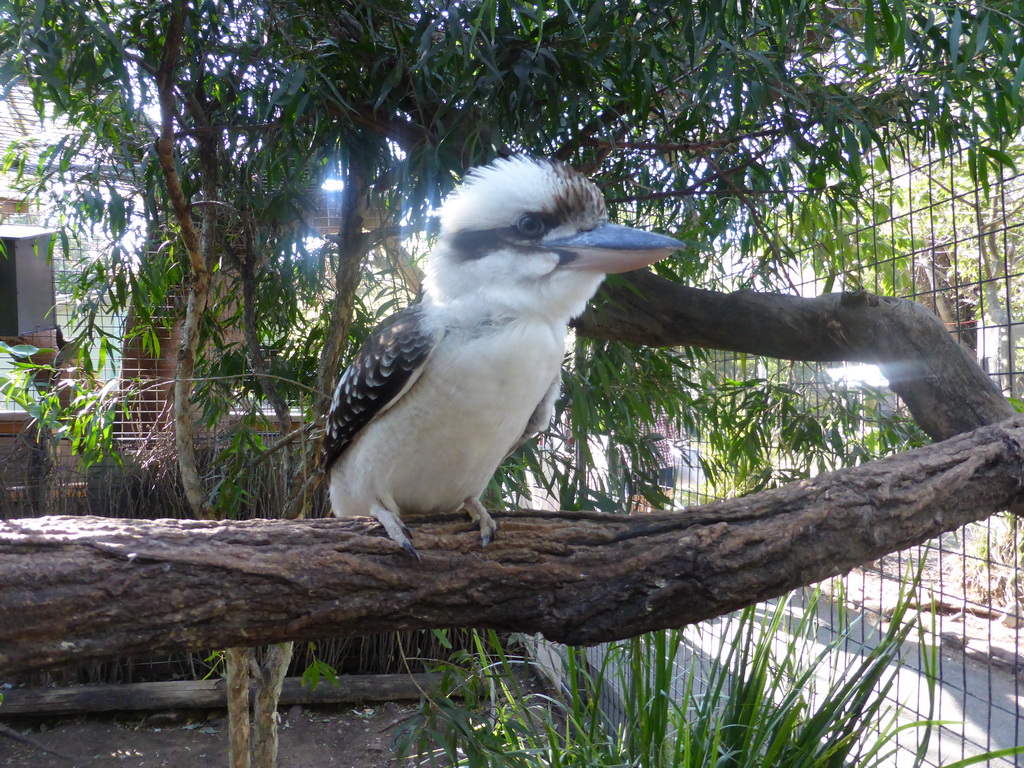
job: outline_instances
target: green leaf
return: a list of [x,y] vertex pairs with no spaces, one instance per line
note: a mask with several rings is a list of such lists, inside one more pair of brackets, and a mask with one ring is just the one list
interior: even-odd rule
[[979,151],[996,161],[997,163],[1016,171],[1016,162],[1013,157],[1006,152],[993,147],[982,145],[978,147]]
[[962,16],[960,8],[956,7],[951,21],[949,37],[949,48],[951,60],[951,64],[956,67],[958,62],[961,44],[962,28]]
[[433,629],[432,632],[435,638],[442,647],[448,650],[452,650],[453,646],[448,634],[447,630],[441,629]]
[[[0,340],[0,351],[22,358],[28,358],[42,351],[42,349],[29,344],[20,344],[12,346]],[[47,352],[51,352],[54,350],[44,350]]]
[[979,15],[979,20],[974,32],[974,47],[973,56],[976,57],[981,54],[988,43],[988,31],[990,23],[991,14],[987,12],[981,12]]
[[866,0],[862,5],[862,11],[864,18],[864,47],[868,64],[874,63],[877,50],[877,41],[875,25],[875,10],[870,0]]
[[1019,95],[1024,84],[1024,57],[1022,57],[1015,71],[1011,92],[1019,98]]
[[968,766],[984,763],[988,764],[996,760],[1013,756],[1024,755],[1024,745],[1018,746],[992,751],[977,755],[952,763],[944,764],[943,768],[965,768]]

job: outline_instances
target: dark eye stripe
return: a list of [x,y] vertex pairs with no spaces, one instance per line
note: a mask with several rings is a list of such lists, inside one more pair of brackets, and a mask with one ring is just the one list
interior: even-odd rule
[[452,237],[451,241],[456,259],[460,261],[468,261],[480,259],[496,249],[509,245],[509,228],[497,228],[499,229],[461,231]]
[[[544,235],[560,223],[558,218],[546,212],[525,212],[512,226],[481,230],[469,230],[458,232],[451,237],[450,242],[453,248],[455,258],[460,261],[469,261],[478,259],[497,249],[522,247],[526,245],[532,246]],[[522,226],[527,218],[539,225],[536,233],[522,231]]]

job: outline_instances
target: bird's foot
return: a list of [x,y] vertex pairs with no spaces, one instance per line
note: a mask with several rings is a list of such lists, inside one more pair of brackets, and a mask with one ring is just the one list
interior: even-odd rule
[[391,539],[397,543],[410,555],[421,561],[422,558],[411,542],[411,532],[397,513],[380,504],[375,504],[370,508],[370,513],[384,528]]
[[496,533],[498,526],[486,509],[477,498],[473,497],[465,499],[462,507],[470,517],[472,521],[480,526],[482,544],[486,547],[492,542]]

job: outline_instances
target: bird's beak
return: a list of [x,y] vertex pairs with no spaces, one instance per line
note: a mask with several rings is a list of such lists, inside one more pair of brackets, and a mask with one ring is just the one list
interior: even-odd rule
[[643,230],[607,223],[603,223],[593,229],[570,236],[544,242],[544,246],[557,250],[572,258],[562,262],[565,268],[591,271],[609,274],[631,271],[654,263],[670,255],[673,251],[684,247],[683,243],[673,238]]

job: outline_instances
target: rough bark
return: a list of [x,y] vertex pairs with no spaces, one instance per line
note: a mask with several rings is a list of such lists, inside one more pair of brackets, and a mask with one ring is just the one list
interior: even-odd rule
[[249,670],[253,660],[253,649],[246,647],[232,647],[225,651],[226,685],[226,700],[228,715],[229,749],[229,768],[249,768],[251,763],[250,742]]
[[410,522],[422,562],[409,557],[370,520],[139,521],[62,517],[15,520],[0,524],[0,615],[19,617],[0,624],[0,674],[177,649],[199,649],[456,625],[542,633],[555,641],[593,643],[702,620],[821,580],[1014,505],[1024,492],[1024,417],[1017,417],[938,444],[757,495],[693,508],[683,513],[619,516],[580,512],[499,514],[500,534],[490,547],[481,550],[477,533],[457,514]]
[[607,286],[576,325],[581,336],[655,346],[693,346],[762,355],[788,360],[864,362],[878,364],[921,428],[936,441],[1012,416],[1015,411],[970,355],[950,335],[938,317],[917,302],[858,292],[824,295],[813,298],[751,292],[720,293],[683,286],[647,272],[633,272]]
[[254,677],[256,682],[252,704],[252,717],[253,729],[251,749],[251,758],[253,766],[260,768],[277,768],[278,740],[277,716],[281,693],[285,680],[288,666],[293,654],[293,643],[287,642],[266,647],[262,654],[263,658]]

